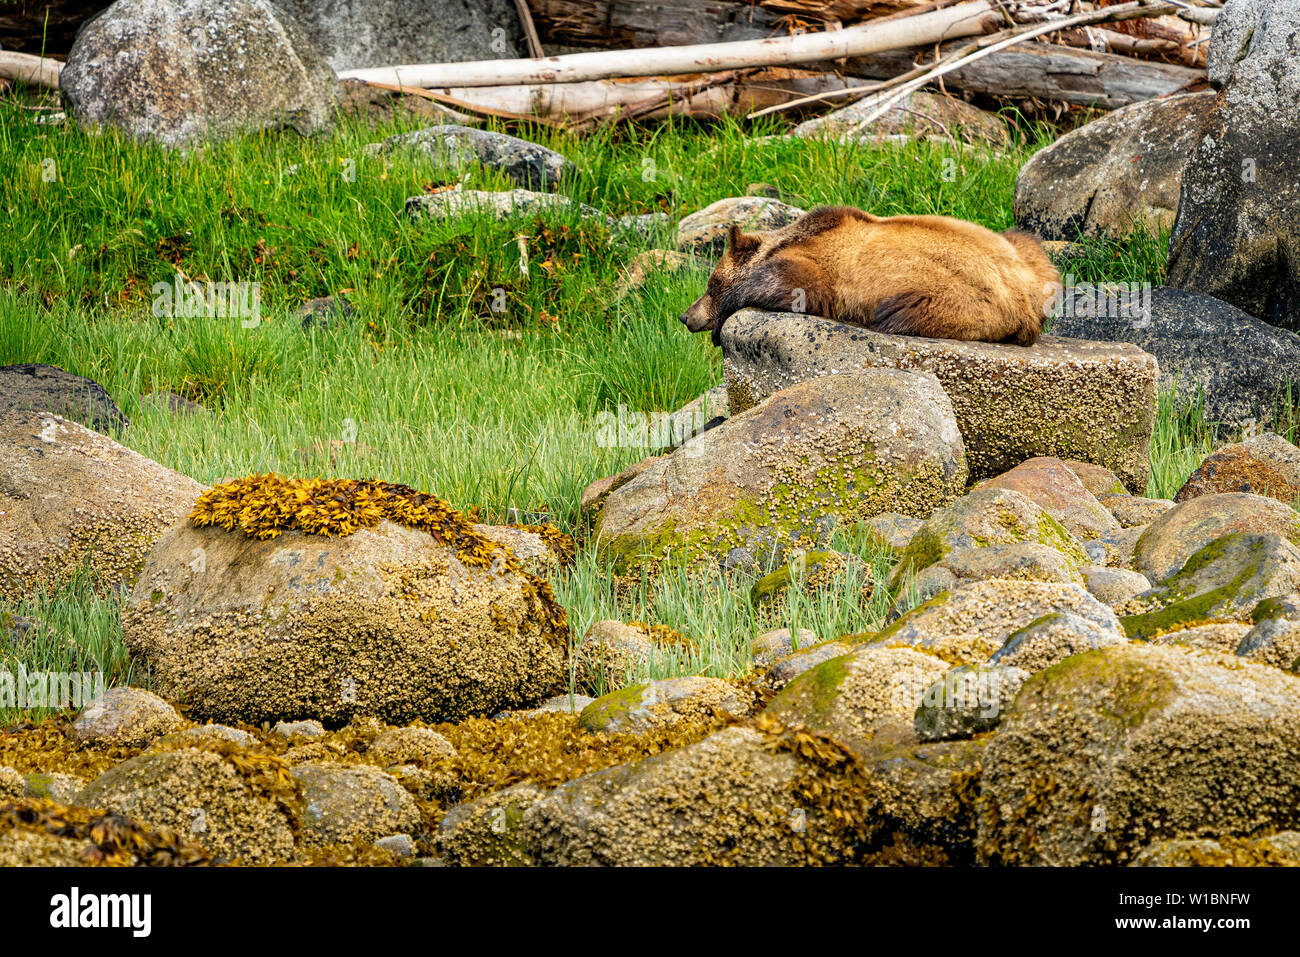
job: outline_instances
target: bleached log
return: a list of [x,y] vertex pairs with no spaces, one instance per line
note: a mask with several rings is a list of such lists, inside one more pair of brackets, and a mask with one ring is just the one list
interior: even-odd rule
[[421,64],[342,71],[340,77],[427,88],[492,86],[589,81],[612,78],[704,73],[752,67],[785,66],[843,58],[993,32],[1003,23],[991,0],[971,0],[951,7],[884,22],[868,22],[841,30],[727,43],[585,53],[531,60],[504,60],[441,64]]
[[29,54],[10,51],[0,51],[0,79],[11,80],[55,90],[59,89],[59,76],[64,65],[62,62]]

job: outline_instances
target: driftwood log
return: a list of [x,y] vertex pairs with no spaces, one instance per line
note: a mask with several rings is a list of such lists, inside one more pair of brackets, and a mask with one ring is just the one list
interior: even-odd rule
[[696,44],[658,48],[585,53],[534,60],[501,60],[464,63],[416,64],[342,71],[339,77],[426,88],[488,86],[587,81],[619,77],[674,75],[774,66],[794,66],[993,32],[1004,22],[992,0],[969,0],[960,4],[899,19],[870,21],[846,29],[718,44]]
[[[951,89],[1013,97],[1032,97],[1106,109],[1115,109],[1139,101],[1165,95],[1204,81],[1204,70],[1047,43],[1027,43],[993,54],[945,75],[942,82]],[[850,74],[875,79],[890,78],[908,70],[930,50],[917,49],[892,51],[848,59],[846,69]]]

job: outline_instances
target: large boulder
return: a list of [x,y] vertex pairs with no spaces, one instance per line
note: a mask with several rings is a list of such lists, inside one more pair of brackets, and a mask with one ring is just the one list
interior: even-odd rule
[[128,427],[129,421],[106,390],[93,380],[67,372],[54,366],[39,364],[23,364],[0,367],[0,413],[11,410],[20,410],[51,413],[63,416],[101,433],[115,434]]
[[[270,476],[216,487],[205,500],[208,517],[242,513],[256,535],[271,532],[263,517],[277,508],[331,509],[352,494],[352,504],[337,506],[347,525],[331,525],[334,536],[292,529],[261,541],[238,529],[180,523],[168,530],[156,547],[122,611],[124,641],[162,693],[184,702],[194,718],[250,723],[305,717],[340,724],[358,716],[375,716],[398,725],[412,720],[449,721],[531,705],[561,690],[569,629],[546,583],[525,571],[509,551],[476,534],[469,522],[432,497],[401,488],[368,501],[350,483],[296,483]],[[421,512],[434,524],[427,530],[373,517],[373,503],[386,514],[418,524]],[[376,523],[348,533],[358,520]]]
[[1000,474],[1031,457],[1040,455],[1091,462],[1110,468],[1135,494],[1145,491],[1149,475],[1149,447],[1155,419],[1157,364],[1151,356],[1132,346],[1045,337],[1032,347],[888,335],[808,315],[743,310],[729,318],[722,331],[725,376],[732,414],[749,408],[782,388],[828,374],[875,368],[917,369],[936,375],[950,399],[965,444],[973,479]]
[[136,138],[174,147],[189,146],[211,138],[290,127],[305,135],[330,127],[337,84],[333,71],[309,39],[296,14],[273,0],[119,0],[84,24],[77,36],[60,77],[60,88],[70,114],[86,126],[116,126]]
[[1131,644],[1076,655],[1028,679],[986,749],[981,767],[979,853],[986,863],[1060,865],[1130,862],[1142,847],[1156,840],[1244,835],[1295,826],[1300,820],[1300,764],[1294,759],[1300,739],[1300,680],[1278,670],[1229,657],[1163,646]]
[[[1120,311],[1092,309],[1066,310],[1052,321],[1051,334],[1081,340],[1131,343],[1155,357],[1159,364],[1159,390],[1174,392],[1182,405],[1200,405],[1208,421],[1233,425],[1274,420],[1280,410],[1286,383],[1300,381],[1300,335],[1271,325],[1211,296],[1159,285],[1150,290],[1148,314],[1140,322]],[[1225,348],[1225,339],[1231,339],[1231,348]]]
[[1232,492],[1197,497],[1186,501],[1167,511],[1148,526],[1136,543],[1132,567],[1153,582],[1159,583],[1180,570],[1191,557],[1205,546],[1231,532],[1246,532],[1278,535],[1295,544],[1300,544],[1300,518],[1293,508],[1276,500],[1246,493]]
[[276,0],[297,13],[308,37],[335,71],[400,64],[454,62],[510,58],[520,56],[523,33],[516,6],[509,0],[440,0],[435,16],[426,0]]
[[913,371],[869,369],[860,372],[816,378],[793,386],[696,437],[670,455],[652,462],[641,474],[608,495],[597,525],[599,548],[623,567],[655,561],[673,554],[692,564],[716,560],[726,567],[768,567],[780,562],[791,549],[822,546],[840,521],[860,521],[887,511],[923,516],[955,499],[965,485],[967,474],[962,442],[947,398],[933,375]]
[[1195,147],[1201,126],[1214,107],[1214,93],[1202,92],[1147,100],[1113,111],[1065,135],[1029,158],[1017,178],[1013,208],[1017,226],[1048,240],[1076,240],[1082,237],[1125,236],[1137,229],[1156,235],[1172,226],[1178,206],[1183,169]]
[[60,587],[84,566],[90,569],[98,586],[108,590],[134,581],[162,531],[188,514],[203,485],[125,448],[105,436],[58,416],[26,411],[0,412],[0,594],[0,598],[14,598]]
[[1294,109],[1300,77],[1295,51],[1300,41],[1300,9],[1290,0],[1237,0],[1226,5],[1216,20],[1207,61],[1210,82],[1220,91],[1184,173],[1180,203],[1170,240],[1167,281],[1172,285],[1212,296],[1279,327],[1300,331],[1300,240],[1293,225],[1300,214],[1300,160],[1294,147],[1300,128]]
[[1245,492],[1275,498],[1288,504],[1300,502],[1300,449],[1273,432],[1252,437],[1241,443],[1229,445],[1217,450],[1205,458],[1176,494],[1174,500],[1179,503],[1203,495],[1230,492]]

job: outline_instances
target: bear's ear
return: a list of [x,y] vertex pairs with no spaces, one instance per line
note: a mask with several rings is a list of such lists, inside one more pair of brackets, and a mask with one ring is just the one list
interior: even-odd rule
[[757,250],[760,244],[759,236],[744,234],[738,225],[732,224],[729,229],[728,236],[728,246],[732,253],[740,259],[744,259]]

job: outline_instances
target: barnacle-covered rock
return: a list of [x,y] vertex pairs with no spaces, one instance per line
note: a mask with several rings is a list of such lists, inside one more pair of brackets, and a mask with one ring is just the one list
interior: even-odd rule
[[863,602],[870,600],[875,585],[873,573],[858,556],[834,551],[817,551],[796,555],[792,559],[756,581],[750,589],[751,602],[756,605],[778,600],[794,585],[803,593],[810,596],[820,589],[833,588],[837,590],[851,588],[858,593]]
[[1134,552],[1133,567],[1157,584],[1182,569],[1195,552],[1231,532],[1280,535],[1293,543],[1300,544],[1300,517],[1292,507],[1274,499],[1246,493],[1235,492],[1199,496],[1180,503],[1152,522],[1138,540]]
[[386,765],[394,765],[412,762],[432,762],[452,756],[456,750],[445,737],[433,730],[419,727],[387,729],[376,736],[370,744],[367,755]]
[[123,813],[157,828],[166,828],[199,842],[210,854],[249,864],[267,864],[291,858],[294,852],[294,830],[301,807],[301,796],[284,762],[270,755],[211,749],[184,748],[143,754],[113,767],[91,782],[77,797],[78,805]]
[[449,864],[460,866],[527,866],[535,863],[523,840],[522,825],[524,813],[548,791],[533,784],[525,782],[489,794],[474,801],[456,805],[444,817],[438,829],[438,850]]
[[984,752],[980,790],[979,851],[985,863],[1051,865],[1129,862],[1144,847],[1159,840],[1213,838],[1295,827],[1300,821],[1300,766],[1294,759],[1300,738],[1300,680],[1276,669],[1206,652],[1128,643],[1072,657],[1032,677],[1025,683]]
[[768,631],[756,637],[751,646],[751,661],[758,666],[770,666],[779,659],[789,655],[800,649],[808,648],[817,643],[816,633],[809,629],[798,629],[797,633],[787,627]]
[[828,376],[797,384],[696,437],[608,495],[597,525],[598,547],[622,569],[672,558],[694,565],[769,569],[797,552],[823,548],[838,522],[858,522],[890,510],[921,517],[954,500],[965,485],[967,464],[948,400],[930,374],[888,369],[870,369],[858,373]]
[[88,782],[84,779],[76,775],[58,772],[34,772],[25,776],[24,797],[48,800],[63,804],[72,804]]
[[1300,867],[1300,832],[1291,830],[1257,838],[1228,836],[1216,841],[1209,838],[1159,841],[1140,851],[1130,866],[1143,867],[1222,867],[1275,866]]
[[693,744],[633,763],[594,772],[562,785],[532,804],[523,814],[523,840],[534,861],[548,865],[684,866],[714,864],[747,866],[845,862],[853,859],[866,818],[867,786],[855,757],[841,746],[823,736],[759,720],[754,727],[729,727]]
[[1236,654],[1293,672],[1300,669],[1300,594],[1292,594],[1260,602],[1252,612],[1253,627],[1242,639],[1236,650]]
[[1127,639],[1117,622],[1090,620],[1070,611],[1059,611],[1046,614],[1010,635],[1004,644],[989,660],[990,664],[1018,668],[1030,673],[1040,671],[1073,655],[1101,648],[1125,643]]
[[0,800],[21,798],[24,794],[25,788],[25,781],[23,775],[13,768],[6,766],[0,766]]
[[931,599],[897,620],[876,637],[876,644],[914,647],[955,664],[981,664],[1001,648],[1012,635],[1048,615],[1068,611],[1104,630],[1117,631],[1118,620],[1114,612],[1091,596],[1080,585],[1023,581],[991,580],[964,586]]
[[653,657],[655,646],[647,632],[617,620],[606,619],[593,622],[578,648],[576,655],[576,680],[579,687],[597,694],[625,686],[629,673],[637,670]]
[[176,730],[182,724],[182,718],[174,708],[157,695],[143,689],[127,687],[115,687],[108,690],[85,707],[72,724],[71,733],[73,739],[82,744],[133,747],[143,747],[156,738]]
[[1126,569],[1101,566],[1087,566],[1081,569],[1088,591],[1104,603],[1113,607],[1150,589],[1151,583],[1142,574]]
[[915,732],[921,741],[935,741],[966,738],[995,728],[1029,674],[1025,669],[1008,665],[993,664],[977,666],[963,665],[948,671],[924,692],[915,713],[913,723]]
[[162,531],[185,516],[204,486],[119,445],[110,438],[55,415],[19,410],[0,413],[0,592],[0,599],[16,599],[41,590],[49,591],[65,583],[82,567],[88,567],[97,583],[106,589],[133,582]]
[[1101,494],[1098,499],[1111,513],[1123,528],[1144,527],[1153,522],[1174,506],[1174,501],[1166,499],[1153,499],[1125,494]]
[[156,689],[183,701],[197,718],[251,723],[308,717],[339,725],[357,716],[375,716],[392,723],[453,720],[531,704],[561,690],[568,639],[566,619],[546,582],[527,572],[509,550],[476,533],[469,521],[433,496],[384,482],[292,481],[269,474],[216,487],[199,499],[191,523],[176,524],[160,540],[122,612],[124,639],[135,656],[150,669]]
[[640,732],[654,727],[674,725],[719,715],[741,717],[749,710],[752,696],[744,689],[723,679],[697,676],[688,676],[651,681],[619,689],[596,699],[579,714],[579,726],[588,731],[613,733]]
[[787,684],[769,703],[764,714],[787,725],[798,725],[829,736],[856,751],[870,741],[880,722],[891,718],[911,721],[925,691],[948,670],[949,665],[937,657],[907,648],[895,648],[870,645],[818,665]]
[[80,807],[70,807],[52,800],[31,798],[20,801],[0,801],[0,867],[103,866],[189,866],[206,864],[210,861],[197,841],[167,828],[151,828],[125,815]]
[[1120,523],[1083,484],[1074,471],[1058,459],[1046,456],[1038,456],[1027,460],[1011,469],[986,481],[983,486],[1018,491],[1036,503],[1081,541],[1087,541],[1118,528]]
[[1237,444],[1225,446],[1207,456],[1175,495],[1175,501],[1180,503],[1203,495],[1231,492],[1244,492],[1274,498],[1292,506],[1300,497],[1300,449],[1274,433],[1264,433]]
[[762,676],[762,686],[773,691],[780,689],[800,675],[825,662],[848,654],[854,650],[858,641],[849,638],[817,643],[804,647],[776,660]]
[[973,479],[996,475],[1035,455],[1082,460],[1110,468],[1135,494],[1145,490],[1150,472],[1149,448],[1155,421],[1157,366],[1154,358],[1131,344],[1042,337],[1034,347],[889,335],[813,316],[745,309],[730,317],[722,330],[724,372],[733,416],[798,382],[830,374],[885,367],[928,371],[936,375],[950,399],[965,446]]
[[[979,549],[1000,545],[1038,544],[1052,548],[1076,569],[1090,563],[1079,541],[1043,508],[1019,491],[985,486],[977,489],[931,515],[911,539],[891,573],[891,582],[895,589],[903,585],[907,577],[951,558],[960,550],[960,569],[952,569],[955,578],[999,577],[1016,562],[1015,553],[998,552],[988,556],[989,561],[981,569]],[[1014,577],[1047,577],[1025,573]],[[1069,580],[1081,581],[1076,572]],[[1032,565],[1044,567],[1040,558]],[[969,568],[971,574],[957,574]]]
[[1227,654],[1234,654],[1245,636],[1251,629],[1251,624],[1235,621],[1211,621],[1161,633],[1150,640],[1156,644],[1171,644]]
[[330,763],[304,763],[294,767],[291,773],[301,786],[303,805],[301,834],[303,843],[316,846],[370,842],[389,834],[410,831],[418,825],[420,816],[415,799],[391,776],[371,766]]

